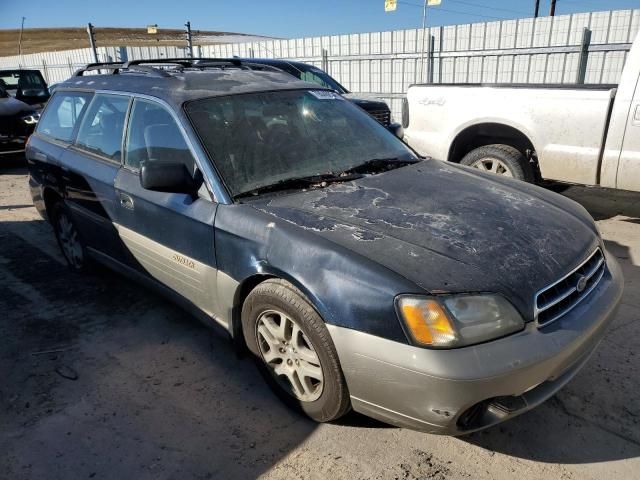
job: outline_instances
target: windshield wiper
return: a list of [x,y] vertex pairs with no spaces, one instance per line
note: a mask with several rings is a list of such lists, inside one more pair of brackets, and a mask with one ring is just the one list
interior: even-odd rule
[[417,163],[422,160],[416,159],[402,160],[397,157],[393,157],[389,158],[378,158],[372,159],[348,169],[343,172],[349,174],[353,173],[368,174],[377,173],[390,170],[408,165]]
[[235,195],[234,199],[259,195],[265,193],[280,191],[313,187],[320,188],[324,187],[332,183],[351,181],[362,177],[362,175],[350,172],[344,172],[339,174],[328,173],[308,176],[294,177],[281,180],[273,184],[263,186],[244,192]]

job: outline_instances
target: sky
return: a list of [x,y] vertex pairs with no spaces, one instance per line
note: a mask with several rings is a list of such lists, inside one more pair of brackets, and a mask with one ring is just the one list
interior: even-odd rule
[[[182,28],[185,21],[190,20],[193,29],[226,31],[288,38],[346,33],[402,29],[420,27],[422,16],[422,0],[398,0],[397,12],[384,13],[384,0],[181,0],[92,0],[0,0],[0,29],[19,28],[22,16],[26,17],[25,28],[46,27],[83,26],[90,21],[97,27],[144,27],[148,24],[158,24],[159,28]],[[441,6],[428,8],[428,25],[434,25],[480,22],[533,16],[534,0],[442,0]],[[640,0],[557,0],[556,14],[615,9],[640,8]],[[540,0],[540,15],[548,15],[550,0]]]

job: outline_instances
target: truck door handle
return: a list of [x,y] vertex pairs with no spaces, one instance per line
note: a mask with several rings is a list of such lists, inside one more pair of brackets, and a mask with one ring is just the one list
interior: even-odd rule
[[634,115],[634,119],[636,122],[640,122],[640,104],[636,105],[635,113]]
[[135,209],[134,208],[134,202],[132,198],[128,195],[123,193],[119,193],[119,195],[120,205],[124,208],[131,210]]

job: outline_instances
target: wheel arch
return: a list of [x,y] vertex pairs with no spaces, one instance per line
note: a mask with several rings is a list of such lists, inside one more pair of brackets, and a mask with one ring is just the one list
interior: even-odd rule
[[[503,123],[497,122],[484,122],[467,126],[457,133],[450,144],[447,160],[458,164],[466,154],[480,147],[495,144],[503,144],[511,146],[517,149],[529,158],[535,157],[535,146],[529,135],[520,128]],[[538,169],[536,161],[536,171]]]
[[231,316],[231,330],[233,341],[238,352],[242,354],[247,353],[247,347],[244,339],[241,315],[244,303],[251,292],[260,284],[270,279],[276,279],[283,280],[289,283],[302,293],[316,311],[322,320],[326,323],[326,312],[324,307],[318,298],[306,287],[295,278],[279,270],[272,268],[261,268],[261,271],[250,275],[241,281],[237,287],[234,295]]
[[45,208],[45,209],[49,222],[53,220],[51,215],[53,206],[56,203],[63,200],[63,198],[54,188],[50,187],[44,187],[42,196]]

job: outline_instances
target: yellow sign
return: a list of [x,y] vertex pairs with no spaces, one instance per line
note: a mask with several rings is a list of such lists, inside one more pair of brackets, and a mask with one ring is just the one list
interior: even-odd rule
[[147,33],[150,34],[157,34],[157,24],[153,24],[155,25],[148,25],[147,28]]
[[385,12],[388,12],[395,11],[397,7],[397,0],[385,0]]
[[441,0],[427,0],[427,5],[430,6],[437,6],[441,4]]

